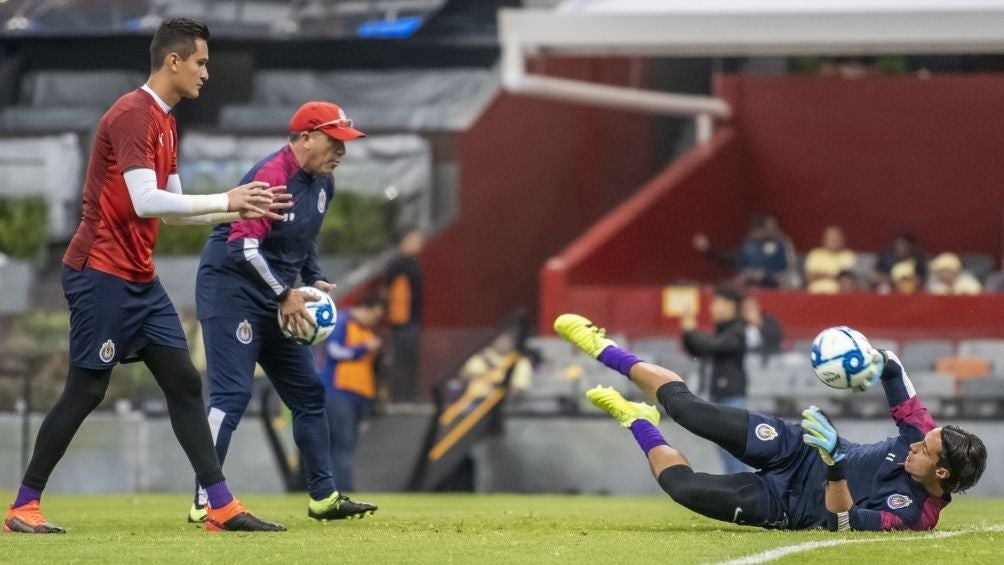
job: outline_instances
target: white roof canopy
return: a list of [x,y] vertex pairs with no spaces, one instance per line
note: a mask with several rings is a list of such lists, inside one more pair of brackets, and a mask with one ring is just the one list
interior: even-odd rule
[[532,9],[504,9],[499,11],[499,31],[502,50],[502,82],[505,89],[525,94],[631,110],[698,117],[698,138],[708,139],[712,118],[727,118],[732,111],[726,102],[712,97],[681,95],[526,74],[525,57],[545,53],[594,56],[626,55],[657,56],[731,56],[974,53],[1004,53],[1004,0],[567,0],[552,10]]
[[500,36],[504,47],[514,42],[524,48],[596,54],[634,54],[704,56],[912,53],[971,53],[1004,52],[1004,0],[568,0],[553,10],[503,9],[499,14]]

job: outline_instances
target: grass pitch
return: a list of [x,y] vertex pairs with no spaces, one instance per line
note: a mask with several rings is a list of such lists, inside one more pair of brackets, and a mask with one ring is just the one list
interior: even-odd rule
[[[263,518],[283,522],[291,531],[278,534],[208,533],[184,521],[190,500],[186,495],[120,495],[74,496],[49,493],[43,501],[47,518],[69,530],[67,535],[0,535],[0,563],[395,563],[663,563],[716,563],[813,541],[843,540],[850,543],[792,554],[771,562],[824,564],[930,562],[978,564],[1004,563],[1004,530],[983,531],[1004,524],[1004,500],[958,498],[942,514],[937,532],[966,532],[938,539],[924,533],[880,533],[778,532],[730,525],[702,518],[661,497],[641,498],[581,496],[374,494],[353,496],[381,505],[376,516],[363,520],[320,523],[307,519],[305,496],[246,496],[241,499]],[[13,494],[0,492],[7,501]]]

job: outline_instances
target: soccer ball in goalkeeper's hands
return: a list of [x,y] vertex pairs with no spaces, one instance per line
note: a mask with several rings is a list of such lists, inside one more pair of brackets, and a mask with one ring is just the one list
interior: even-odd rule
[[863,391],[879,380],[884,366],[884,356],[873,348],[864,335],[854,329],[844,326],[826,328],[813,340],[810,356],[812,367],[816,375],[823,383],[832,388]]

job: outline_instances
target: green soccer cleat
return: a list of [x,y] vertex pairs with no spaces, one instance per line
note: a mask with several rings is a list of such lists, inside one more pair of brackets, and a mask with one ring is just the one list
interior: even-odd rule
[[554,326],[555,331],[562,337],[573,344],[592,357],[597,358],[606,347],[617,344],[605,336],[605,330],[596,326],[589,320],[582,316],[574,314],[562,314],[555,319]]
[[629,428],[637,419],[645,420],[656,426],[660,423],[660,413],[656,407],[642,402],[631,402],[627,400],[616,390],[611,387],[604,387],[600,385],[586,392],[587,399],[597,407],[613,416],[622,427]]
[[190,523],[200,524],[205,522],[208,514],[208,509],[204,506],[200,507],[193,503],[188,514],[187,521]]
[[367,516],[372,516],[377,509],[376,505],[364,502],[356,502],[336,491],[331,496],[319,501],[311,499],[308,506],[308,517],[318,520],[361,519]]

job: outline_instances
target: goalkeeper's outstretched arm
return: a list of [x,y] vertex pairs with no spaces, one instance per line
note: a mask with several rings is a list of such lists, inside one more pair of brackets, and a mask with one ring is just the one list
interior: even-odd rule
[[910,442],[920,441],[924,438],[925,434],[936,427],[935,422],[920,399],[901,362],[895,354],[890,351],[882,351],[886,361],[880,379],[890,407],[890,413],[900,430],[900,435],[904,437]]

